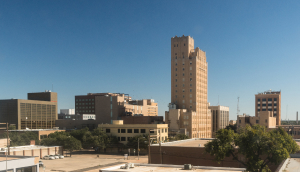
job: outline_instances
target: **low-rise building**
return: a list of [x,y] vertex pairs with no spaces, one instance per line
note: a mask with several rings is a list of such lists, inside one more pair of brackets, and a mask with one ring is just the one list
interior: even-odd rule
[[236,124],[236,120],[230,120],[229,123],[229,125],[235,125]]
[[151,138],[156,138],[158,142],[161,141],[163,142],[168,139],[168,125],[166,124],[123,124],[123,120],[115,120],[114,119],[113,124],[99,124],[98,127],[103,129],[103,131],[107,133],[117,137],[119,142],[125,144],[128,142],[129,138],[140,135],[145,135],[149,134],[154,136],[156,136]]
[[276,128],[276,117],[273,116],[273,112],[271,111],[260,111],[262,112],[258,113],[258,116],[249,116],[245,114],[237,116],[237,120],[238,122],[237,126],[240,128],[241,127],[245,127],[247,124],[251,126],[254,125],[258,124],[266,127],[267,128]]
[[6,156],[4,155],[0,155],[0,172],[39,172],[39,157],[33,156],[14,156],[10,155]]

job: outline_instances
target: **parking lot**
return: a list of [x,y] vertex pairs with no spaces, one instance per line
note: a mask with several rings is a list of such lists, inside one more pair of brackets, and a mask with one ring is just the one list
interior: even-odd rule
[[62,172],[99,172],[100,169],[105,167],[117,165],[119,164],[131,162],[136,163],[147,163],[148,161],[148,157],[144,155],[139,157],[139,161],[137,156],[132,156],[128,157],[128,160],[123,158],[125,157],[124,156],[118,155],[113,155],[93,154],[75,154],[70,157],[68,156],[63,159],[47,160],[41,160],[44,164],[45,168],[41,167],[40,168],[40,172],[51,172],[55,171]]

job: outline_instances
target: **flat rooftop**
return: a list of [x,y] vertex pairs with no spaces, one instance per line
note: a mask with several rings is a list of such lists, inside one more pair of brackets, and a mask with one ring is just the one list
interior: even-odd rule
[[[32,145],[26,145],[28,146],[23,146],[9,147],[10,148],[10,152],[15,151],[29,150],[36,149],[40,149],[52,147],[60,147],[58,146],[48,146]],[[2,148],[0,152],[7,152],[7,148]]]
[[[171,172],[179,170],[183,170],[184,165],[177,165],[157,164],[134,164],[134,168],[125,169],[121,169],[122,165],[123,167],[127,164],[124,164],[120,165],[104,169],[101,169],[102,172],[116,172],[121,171],[140,172],[147,172],[151,171],[160,172]],[[235,168],[221,167],[217,167],[199,166],[193,166],[191,171],[204,172],[234,172],[238,171],[242,172],[247,169],[243,168]]]
[[[213,138],[201,139],[197,138],[199,139],[189,139],[177,141],[162,143],[161,146],[174,146],[178,147],[176,146],[185,147],[204,147],[204,145],[212,140],[214,140]],[[153,144],[150,146],[159,146],[159,144]]]

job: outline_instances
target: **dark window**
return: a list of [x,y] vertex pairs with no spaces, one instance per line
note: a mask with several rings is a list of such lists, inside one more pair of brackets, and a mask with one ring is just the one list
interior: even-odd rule
[[259,120],[256,120],[257,125],[259,122]]
[[274,111],[277,111],[277,109],[274,109]]
[[177,71],[177,68],[175,68],[175,71]]
[[262,104],[262,106],[266,106],[266,104]]
[[150,133],[154,133],[154,130],[150,130]]
[[178,48],[178,43],[177,46]]
[[120,141],[120,137],[118,137],[118,141]]
[[184,67],[183,70],[184,72]]
[[120,129],[118,129],[118,133],[120,133]]
[[175,47],[176,47],[175,43],[174,46]]
[[257,110],[260,111],[260,109]]
[[106,133],[110,133],[110,129],[106,129]]
[[268,108],[270,106],[272,106],[272,104],[268,104]]
[[139,129],[134,129],[134,133],[139,133]]
[[262,101],[266,101],[265,97],[263,100],[262,98]]
[[268,111],[272,111],[272,109],[268,109]]
[[265,119],[266,124],[267,123],[267,119]]
[[260,99],[257,99],[258,102],[260,102]]
[[121,141],[126,141],[126,137],[121,137]]
[[127,129],[127,133],[132,133],[132,129]]
[[190,81],[192,81],[192,78],[190,78]]
[[185,47],[185,44],[184,45]]
[[274,98],[274,101],[277,101],[277,98]]
[[239,120],[239,123],[241,123],[241,120]]
[[272,101],[272,98],[268,98],[268,101]]
[[141,133],[146,133],[146,130],[145,129],[141,129]]
[[126,129],[121,129],[121,133],[126,133]]
[[174,58],[177,59],[177,56]]
[[266,111],[266,109],[262,109],[262,111]]

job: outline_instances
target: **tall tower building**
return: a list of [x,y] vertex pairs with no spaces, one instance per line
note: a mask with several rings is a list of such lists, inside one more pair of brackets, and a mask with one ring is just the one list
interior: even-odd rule
[[273,116],[276,117],[276,125],[281,125],[281,91],[275,91],[269,90],[255,95],[255,116],[258,117],[260,112],[265,111],[271,111],[273,112]]
[[194,40],[192,37],[183,35],[182,37],[176,37],[171,38],[171,102],[169,106],[169,111],[165,114],[166,121],[169,125],[171,131],[186,129],[186,133],[191,138],[204,138],[211,137],[211,117],[208,111],[207,92],[207,70],[206,53],[198,48],[194,48]]

